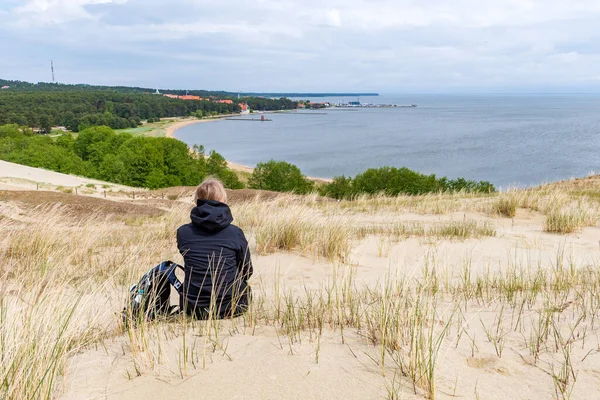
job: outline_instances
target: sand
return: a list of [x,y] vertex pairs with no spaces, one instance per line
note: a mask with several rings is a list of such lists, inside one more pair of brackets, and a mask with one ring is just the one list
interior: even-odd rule
[[[171,138],[175,138],[175,132],[179,129],[191,125],[199,123],[211,122],[221,120],[221,119],[235,116],[239,116],[241,114],[225,114],[214,117],[199,119],[193,117],[176,119],[176,121],[168,126],[165,130],[165,136]],[[171,118],[162,118],[165,119],[173,119]]]
[[176,130],[184,127],[198,123],[207,122],[212,120],[197,119],[195,118],[191,119],[180,120],[169,125],[165,130],[165,136],[169,138],[175,138],[174,134],[175,134]]
[[[386,366],[386,377],[377,362],[379,348],[370,344],[362,332],[350,328],[344,335],[325,327],[320,344],[306,335],[301,342],[289,343],[285,335],[272,326],[228,328],[225,324],[222,330],[223,349],[208,353],[205,366],[200,363],[198,354],[194,365],[188,363],[182,371],[181,353],[182,337],[173,333],[161,338],[162,358],[153,365],[138,365],[140,372],[138,376],[128,349],[129,340],[125,335],[103,340],[102,344],[73,355],[65,374],[61,399],[226,399],[387,399],[390,386],[401,385],[399,398],[423,399],[422,391],[415,395],[406,377],[394,380],[393,365]],[[319,207],[308,209],[311,216],[324,223],[336,218],[357,226],[381,226],[399,223],[416,223],[428,226],[467,219],[494,224],[496,236],[464,240],[415,237],[394,242],[372,234],[353,243],[350,259],[345,266],[310,257],[300,249],[259,256],[256,250],[256,236],[247,231],[256,271],[251,283],[254,290],[270,298],[278,286],[297,294],[308,288],[316,289],[331,281],[340,268],[354,271],[359,284],[374,288],[386,275],[398,273],[411,277],[422,276],[424,265],[435,266],[439,275],[458,275],[468,262],[474,274],[505,272],[508,265],[536,266],[551,271],[559,254],[563,253],[567,262],[577,267],[597,266],[600,259],[599,226],[587,227],[575,234],[560,235],[543,232],[544,214],[520,208],[514,219],[491,216],[465,200],[465,208],[443,214],[421,213],[406,210],[336,209],[333,203],[328,214]],[[436,398],[527,399],[556,399],[551,372],[560,368],[560,352],[552,351],[535,366],[523,344],[525,340],[517,330],[508,332],[504,353],[499,358],[482,327],[491,325],[499,313],[499,309],[486,309],[483,304],[463,310],[466,326],[475,343],[475,352],[466,336],[457,344],[454,336],[445,342],[439,356],[436,380]],[[590,347],[600,348],[599,336],[595,332],[588,332],[584,350],[580,337],[576,339],[573,351],[573,361],[577,379],[570,398],[576,399],[600,398],[600,351],[587,352]],[[54,186],[77,186],[96,181],[8,163],[0,162],[0,181],[11,180],[6,186],[21,187],[39,182]],[[108,326],[116,324],[125,288],[118,288],[111,299],[101,301],[97,317]],[[0,215],[15,219],[23,213],[23,202],[10,196],[0,200]],[[202,343],[204,336],[191,331],[186,340]],[[510,327],[513,313],[505,310],[504,318]],[[233,205],[234,218],[238,216],[243,203]],[[527,318],[536,318],[536,310],[526,310]],[[566,312],[564,325],[575,323]],[[174,249],[172,259],[181,263],[180,257]],[[291,197],[283,203],[292,205],[294,201]]]
[[[133,188],[126,186],[83,177],[65,174],[53,171],[23,165],[0,160],[0,190],[46,189],[55,190],[58,188],[80,188],[84,190],[100,193],[106,190],[136,191],[140,192],[145,190],[138,188]],[[90,188],[92,184],[95,188]],[[90,184],[90,187],[85,186]]]
[[[118,338],[102,350],[92,350],[74,358],[66,378],[66,391],[62,399],[134,399],[141,398],[170,399],[174,397],[185,399],[385,399],[393,378],[392,368],[384,378],[376,361],[379,347],[371,345],[357,331],[349,330],[342,341],[339,331],[324,330],[316,363],[317,342],[306,337],[303,342],[290,345],[273,327],[261,326],[257,330],[245,329],[233,333],[223,329],[227,357],[221,352],[210,353],[205,368],[197,364],[180,377],[181,338],[165,339],[162,344],[165,354],[160,366],[131,379],[127,374],[133,371],[130,357],[122,354],[127,340]],[[389,273],[400,272],[413,277],[420,276],[424,265],[433,258],[440,275],[459,272],[468,260],[476,273],[499,272],[512,262],[551,268],[559,250],[563,249],[575,265],[593,264],[600,259],[599,228],[590,226],[577,235],[555,235],[542,232],[543,217],[538,213],[520,210],[514,220],[492,218],[477,212],[458,212],[440,215],[387,212],[373,214],[353,213],[345,215],[347,222],[365,226],[379,223],[408,222],[431,224],[468,218],[493,222],[497,228],[497,236],[463,241],[413,238],[391,244],[384,254],[379,254],[380,238],[369,236],[355,244],[350,264],[356,273],[357,281],[372,288]],[[438,364],[436,398],[529,399],[537,398],[550,399],[555,397],[549,363],[533,366],[518,334],[511,335],[501,358],[496,355],[482,328],[482,324],[492,324],[498,310],[484,312],[477,307],[464,311],[469,323],[469,331],[477,340],[478,351],[472,356],[468,340],[462,340],[458,347],[450,340],[443,346]],[[317,288],[333,278],[336,266],[325,261],[316,261],[298,252],[280,252],[264,256],[256,255],[255,238],[249,234],[251,248],[254,254],[255,275],[252,281],[253,289],[272,295],[274,287],[278,285],[301,293],[306,288]],[[586,364],[579,364],[572,398],[598,398],[600,394],[600,356],[588,355]],[[415,396],[407,381],[400,379],[402,398],[424,398],[421,394]],[[586,352],[574,350],[574,357],[580,360],[586,356]],[[202,341],[202,336],[194,333],[194,340]]]

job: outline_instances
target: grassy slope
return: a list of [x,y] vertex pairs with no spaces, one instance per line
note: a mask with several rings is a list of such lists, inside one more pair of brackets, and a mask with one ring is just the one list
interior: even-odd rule
[[120,133],[125,132],[129,133],[133,135],[142,135],[154,137],[165,137],[165,132],[168,127],[176,122],[179,118],[173,118],[171,119],[164,119],[159,122],[147,123],[146,121],[141,127],[115,130],[115,132]]

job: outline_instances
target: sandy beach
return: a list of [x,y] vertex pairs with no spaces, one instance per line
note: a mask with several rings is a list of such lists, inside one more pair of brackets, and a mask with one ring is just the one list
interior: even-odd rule
[[[234,115],[224,115],[216,118],[204,119],[190,119],[180,120],[169,125],[165,130],[165,136],[171,138],[176,138],[175,134],[177,130],[187,126],[199,123],[213,122]],[[255,170],[251,167],[239,164],[227,160],[227,165],[232,170],[250,174]]]
[[[199,123],[212,122],[227,117],[225,116],[221,116],[217,118],[205,119],[189,118],[181,119],[174,122],[165,128],[165,136],[169,138],[175,138],[175,132],[179,129],[191,125]],[[229,116],[231,115],[226,115]]]

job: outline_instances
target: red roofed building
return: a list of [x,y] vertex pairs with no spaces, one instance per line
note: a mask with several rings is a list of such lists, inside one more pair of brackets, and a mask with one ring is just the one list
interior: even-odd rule
[[190,95],[182,95],[184,96],[179,96],[179,99],[186,100],[200,100],[202,99],[198,96]]
[[9,89],[10,86],[2,86],[1,89]]
[[233,104],[233,101],[229,99],[224,99],[220,100],[216,100],[215,102],[217,103],[228,104]]

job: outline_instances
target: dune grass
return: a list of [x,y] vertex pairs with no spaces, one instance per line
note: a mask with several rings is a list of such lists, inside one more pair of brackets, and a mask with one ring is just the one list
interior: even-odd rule
[[501,196],[494,202],[492,208],[495,213],[501,216],[509,218],[513,218],[516,216],[516,212],[518,205],[517,199],[513,197]]
[[496,235],[496,231],[492,224],[486,221],[481,222],[465,219],[462,221],[452,221],[452,222],[434,227],[429,232],[429,236],[436,236],[446,238],[456,238],[461,239],[474,238],[478,238]]
[[[442,361],[452,355],[490,353],[501,359],[515,353],[549,372],[544,383],[558,398],[568,398],[577,387],[577,372],[589,367],[599,346],[600,276],[598,265],[577,265],[559,248],[551,268],[513,261],[492,272],[472,273],[470,260],[466,258],[464,270],[456,271],[427,258],[419,272],[399,271],[368,285],[357,281],[350,251],[367,235],[376,235],[381,242],[380,256],[387,256],[389,243],[402,237],[479,238],[497,235],[495,225],[466,218],[436,223],[392,223],[363,227],[355,220],[361,208],[426,210],[435,214],[463,209],[478,200],[490,207],[497,197],[423,196],[424,205],[417,205],[419,198],[389,199],[358,199],[356,204],[318,201],[315,196],[293,201],[287,195],[270,201],[252,201],[232,206],[236,221],[256,244],[257,254],[290,251],[331,264],[335,274],[319,287],[289,287],[275,279],[275,289],[253,282],[255,297],[248,314],[230,321],[194,321],[181,317],[151,322],[142,321],[136,326],[122,327],[119,316],[129,286],[160,259],[179,259],[173,235],[178,226],[187,222],[190,204],[175,202],[167,214],[130,224],[106,215],[75,216],[59,207],[39,207],[22,215],[15,213],[0,219],[0,399],[51,399],[59,396],[69,361],[76,353],[117,341],[130,360],[123,372],[132,379],[153,370],[158,374],[170,351],[177,351],[177,368],[182,379],[195,369],[207,368],[211,353],[230,358],[225,338],[233,334],[253,335],[257,328],[275,331],[279,342],[294,354],[294,346],[314,346],[315,364],[320,362],[320,349],[325,330],[345,344],[352,332],[370,349],[373,365],[387,381],[388,398],[401,398],[409,387],[411,392],[433,400],[439,393],[437,386]],[[513,193],[509,203],[532,207],[549,212],[548,219],[557,218],[552,232],[565,232],[595,223],[596,210],[583,200],[574,205],[568,196],[542,192],[534,194]],[[559,204],[555,214],[549,203]]]
[[419,214],[426,214],[443,215],[458,211],[464,210],[466,205],[472,202],[489,198],[493,195],[477,193],[456,192],[452,193],[434,193],[417,196],[402,195],[396,196],[388,196],[383,194],[371,195],[361,195],[352,200],[342,200],[339,207],[355,212],[371,214],[383,211],[401,212],[399,211],[412,212]]
[[243,229],[254,233],[256,240],[256,249],[259,254],[267,254],[279,251],[290,251],[296,249],[317,259],[324,258],[329,261],[345,261],[350,253],[352,241],[354,237],[352,224],[338,218],[332,217],[323,220],[301,205],[292,205],[284,206],[271,202],[263,203],[254,202],[241,205],[235,208],[236,220]]
[[544,225],[544,230],[547,232],[568,234],[580,231],[583,227],[596,224],[594,222],[590,222],[590,218],[584,210],[580,209],[566,209],[556,208],[549,211],[546,217]]
[[[181,359],[186,359],[187,365],[181,364],[181,375],[186,377],[186,369],[206,368],[206,358],[211,354],[228,354],[223,336],[226,331],[250,335],[257,326],[273,326],[285,341],[292,355],[295,347],[309,344],[315,347],[315,362],[319,363],[319,348],[324,329],[336,331],[341,343],[351,331],[359,332],[376,351],[372,361],[384,377],[392,375],[403,384],[388,389],[390,398],[401,398],[401,387],[411,387],[413,393],[431,399],[437,398],[436,381],[438,365],[448,351],[459,346],[472,352],[473,357],[487,346],[501,360],[508,349],[531,358],[534,365],[552,365],[552,372],[545,383],[562,398],[572,392],[576,382],[574,378],[583,362],[580,356],[596,350],[598,326],[596,313],[600,306],[597,293],[600,277],[597,268],[579,269],[565,263],[559,253],[553,271],[510,265],[504,274],[472,276],[468,279],[444,279],[435,272],[435,265],[426,265],[419,277],[389,276],[376,286],[366,287],[357,284],[350,269],[340,265],[334,281],[319,289],[307,289],[297,294],[283,287],[270,297],[259,286],[251,311],[240,319],[225,322],[213,320],[192,322],[181,318],[170,323],[176,326],[176,336],[183,340],[190,331],[202,332],[202,342],[180,342]],[[160,331],[167,329],[164,325],[153,323],[135,330],[135,341],[130,344],[136,351],[134,364],[140,374],[147,368],[153,369],[161,355]]]

